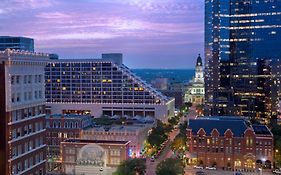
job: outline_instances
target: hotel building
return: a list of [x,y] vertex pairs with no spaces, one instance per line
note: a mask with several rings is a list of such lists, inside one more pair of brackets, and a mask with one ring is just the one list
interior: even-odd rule
[[265,0],[261,1],[251,0],[205,0],[205,89],[206,111],[206,115],[230,115],[247,116],[268,122],[277,115],[278,93],[280,85],[280,70],[276,68],[280,64],[281,54],[280,50],[281,40],[281,4],[279,0]]
[[70,113],[89,114],[95,117],[99,117],[102,115],[115,116],[113,115],[124,116],[150,116],[158,119],[165,120],[174,115],[174,99],[166,97],[138,77],[127,67],[122,62],[122,54],[103,54],[101,59],[67,59],[53,60],[46,66],[46,95],[48,108],[52,114],[63,114]]
[[273,136],[269,129],[264,125],[252,125],[240,118],[234,117],[211,117],[209,118],[203,117],[201,118],[189,120],[189,125],[187,129],[187,133],[189,150],[188,156],[192,163],[204,166],[208,166],[210,167],[214,166],[220,169],[228,170],[232,170],[255,171],[262,167],[262,166],[267,169],[271,169],[273,165],[273,156],[274,152],[273,145]]
[[16,51],[8,49],[0,52],[0,105],[0,113],[1,117],[0,124],[0,174],[11,175],[31,174],[38,175],[44,175],[45,173],[46,162],[45,125],[45,90],[44,69],[49,59],[48,54],[44,54]]

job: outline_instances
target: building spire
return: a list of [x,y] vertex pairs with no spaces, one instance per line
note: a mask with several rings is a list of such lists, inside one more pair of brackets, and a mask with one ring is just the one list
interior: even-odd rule
[[202,59],[199,53],[198,55],[196,65],[197,66],[202,66]]

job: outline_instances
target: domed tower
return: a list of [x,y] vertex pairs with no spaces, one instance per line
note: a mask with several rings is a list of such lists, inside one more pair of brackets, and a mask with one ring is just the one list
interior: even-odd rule
[[195,70],[195,77],[194,81],[197,82],[204,82],[203,69],[202,59],[200,55],[200,53],[197,58],[197,60]]

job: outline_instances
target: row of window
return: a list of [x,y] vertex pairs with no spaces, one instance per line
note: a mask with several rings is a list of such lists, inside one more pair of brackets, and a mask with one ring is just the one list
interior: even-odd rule
[[23,127],[19,127],[12,130],[12,140],[15,139],[17,139],[31,134],[35,133],[44,129],[43,121],[39,122],[35,122],[33,125],[33,123],[28,125],[26,125]]
[[49,128],[80,128],[79,123],[77,122],[67,122],[67,121],[62,123],[59,121],[52,121],[54,122],[47,121],[46,123],[46,127]]
[[[225,147],[225,149],[224,151],[224,147],[219,147],[221,148],[215,147],[217,148],[212,147],[214,148],[207,147],[206,151],[208,152],[217,153],[222,153],[226,152],[224,153],[229,154],[235,153],[233,154],[238,154],[242,153],[242,149],[241,148],[237,148],[233,149],[232,147]],[[256,155],[271,156],[272,150],[270,149],[265,149],[257,148],[256,151]],[[197,147],[195,146],[193,148],[195,152],[197,149]],[[204,149],[203,147],[199,147],[198,150],[200,150]],[[250,151],[245,151],[248,152]],[[252,148],[251,149],[252,151]]]
[[24,92],[24,96],[22,98],[22,94],[20,92],[16,93],[12,93],[11,100],[12,103],[16,103],[21,102],[24,100],[26,103],[26,101],[30,101],[34,99],[35,100],[39,99],[43,99],[43,94],[41,90],[35,90],[33,94],[32,91],[26,92]]
[[12,147],[12,153],[11,157],[14,158],[26,153],[35,149],[41,146],[42,145],[44,145],[43,138],[44,137],[39,137],[41,138],[35,138],[35,140],[31,140],[28,142],[23,143],[25,144],[19,144],[16,146]]
[[[206,138],[202,138],[198,137],[200,138],[194,138],[193,140],[193,144],[206,144],[207,142],[207,145],[213,144],[217,145],[219,144],[223,145],[224,143],[227,144],[233,145],[232,144],[232,139],[227,139],[225,140],[219,139],[216,137],[210,138],[204,139]],[[260,145],[261,146],[263,145],[268,146],[269,146],[273,143],[270,141],[258,141],[257,139],[256,144],[256,145]],[[253,146],[253,139],[248,137],[246,137],[246,146]],[[234,145],[241,145],[241,141],[237,141],[237,139],[234,143]]]
[[42,114],[44,114],[44,106],[40,105],[41,106],[38,106],[22,109],[12,111],[11,116],[10,122],[14,122],[22,120],[36,116]]
[[[27,159],[26,159],[23,161],[16,163],[18,164],[12,165],[12,175],[20,174],[23,171],[27,170],[29,168],[33,167],[33,166],[38,164],[43,161],[44,161],[43,151],[39,154],[34,155],[36,156],[32,156]],[[35,174],[42,175],[44,174],[43,169],[41,169]]]
[[11,78],[11,83],[12,85],[21,84],[25,84],[38,83],[42,83],[43,81],[43,75],[12,75]]

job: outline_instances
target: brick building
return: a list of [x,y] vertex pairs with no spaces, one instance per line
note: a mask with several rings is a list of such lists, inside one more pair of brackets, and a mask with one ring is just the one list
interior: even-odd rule
[[65,115],[59,114],[53,114],[55,115],[50,115],[46,116],[46,126],[47,130],[46,135],[47,153],[48,167],[48,171],[60,171],[61,167],[61,153],[60,146],[61,142],[67,139],[72,138],[80,138],[80,134],[81,130],[91,126],[92,124],[92,117],[89,115],[85,115],[63,114]]
[[7,175],[22,174],[45,175],[46,155],[45,132],[45,98],[44,93],[45,89],[44,84],[44,68],[49,58],[48,54],[43,54],[11,50],[7,49],[4,51],[0,51],[0,114],[1,118],[0,123],[0,174]]
[[111,174],[115,171],[117,166],[123,161],[129,158],[128,154],[129,146],[129,141],[125,141],[95,140],[70,139],[61,143],[62,158],[62,162],[63,172],[66,174],[85,174],[83,175],[98,174],[102,172],[106,174]]
[[189,124],[187,131],[189,150],[187,157],[190,158],[190,163],[197,164],[204,166],[215,166],[218,168],[236,170],[254,171],[263,165],[263,167],[270,169],[272,167],[273,159],[273,136],[269,129],[264,125],[252,125],[243,119],[234,117],[223,117],[205,118],[201,118],[189,120]]

